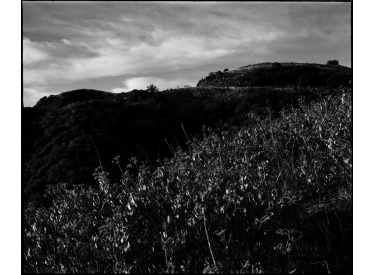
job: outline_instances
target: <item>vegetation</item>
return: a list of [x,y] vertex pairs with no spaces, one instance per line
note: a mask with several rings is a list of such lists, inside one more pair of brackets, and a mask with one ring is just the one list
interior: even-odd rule
[[[35,107],[22,109],[22,153],[24,202],[35,201],[41,204],[45,203],[44,193],[47,185],[65,181],[69,186],[83,183],[96,186],[97,182],[92,177],[92,168],[99,165],[96,150],[98,150],[103,163],[109,163],[115,155],[121,155],[126,161],[132,157],[136,157],[141,161],[146,161],[153,167],[158,167],[157,159],[170,158],[173,154],[171,146],[187,149],[185,133],[191,136],[201,137],[203,124],[212,128],[221,122],[237,126],[251,125],[255,122],[250,113],[264,119],[267,115],[266,107],[271,108],[278,117],[282,108],[291,104],[297,107],[299,98],[304,97],[306,102],[316,101],[341,91],[340,89],[315,88],[241,87],[233,89],[218,87],[202,87],[194,88],[189,87],[150,94],[147,90],[135,90],[129,93],[112,94],[93,90],[77,90],[42,99]],[[116,167],[107,167],[108,172],[112,175],[121,176]]]
[[327,65],[336,65],[334,66],[338,65],[339,65],[339,64],[338,60],[329,60],[328,62],[327,60]]
[[[93,136],[99,152],[101,163],[94,173],[95,185],[50,184],[45,193],[46,202],[42,207],[31,201],[24,213],[24,272],[79,273],[103,272],[110,273],[144,272],[251,273],[352,273],[352,92],[350,88],[318,90],[306,89],[310,99],[303,100],[299,91],[262,89],[258,99],[253,93],[257,89],[237,90],[237,97],[233,96],[234,91],[226,89],[207,90],[199,88],[190,92],[164,93],[162,98],[148,97],[141,92],[132,93],[126,98],[135,97],[124,109],[125,114],[137,100],[138,96],[146,96],[147,104],[136,115],[148,112],[147,119],[163,111],[163,101],[176,102],[184,98],[184,105],[174,106],[181,116],[195,106],[204,106],[208,100],[217,105],[205,111],[213,115],[217,109],[224,113],[227,105],[231,106],[225,116],[230,123],[213,129],[204,126],[201,138],[193,138],[184,130],[186,149],[168,144],[174,156],[158,161],[158,167],[153,167],[152,162],[141,162],[134,157],[124,164],[119,157],[115,157],[112,164],[119,172],[108,172],[110,163],[102,157],[102,149],[111,144],[98,144],[98,138]],[[84,106],[92,109],[89,118],[100,117],[108,125],[105,119],[116,117],[115,109],[94,101]],[[65,139],[58,134],[64,129],[45,127],[41,124],[41,130],[45,131],[43,143],[48,144],[49,139]],[[277,100],[263,104],[261,94],[273,93],[278,100],[285,98],[298,99],[286,105],[277,105]],[[78,104],[65,106],[60,112],[73,112],[85,107]],[[80,148],[85,142],[82,133],[70,146]],[[42,119],[58,120],[58,114],[52,111]],[[65,116],[77,120],[74,125],[86,122],[84,118]],[[248,105],[239,106],[236,102],[246,102],[246,93],[249,97]],[[51,145],[45,151],[62,150]],[[101,114],[94,111],[94,106],[107,113]],[[258,104],[258,108],[252,109],[251,104]],[[209,97],[210,92],[215,93],[215,97]],[[72,131],[81,131],[79,126]]]
[[147,90],[151,93],[158,92],[159,90],[154,84],[150,84],[147,88]]

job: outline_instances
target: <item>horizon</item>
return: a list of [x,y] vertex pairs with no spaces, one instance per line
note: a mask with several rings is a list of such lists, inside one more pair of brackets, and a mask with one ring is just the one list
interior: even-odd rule
[[115,93],[126,92],[136,89],[144,89],[152,83],[162,90],[171,89],[188,85],[195,87],[198,81],[212,72],[228,68],[233,69],[254,64],[269,62],[287,62],[324,64],[329,60],[338,60],[340,65],[351,68],[351,3],[282,3],[252,2],[248,3],[208,2],[158,2],[154,3],[130,2],[115,3],[89,2],[23,2],[23,101],[25,107],[32,107],[42,97],[78,89],[92,89]]

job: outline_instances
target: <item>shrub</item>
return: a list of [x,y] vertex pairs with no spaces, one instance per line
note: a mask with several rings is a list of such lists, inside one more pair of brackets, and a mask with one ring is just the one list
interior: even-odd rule
[[151,85],[147,86],[147,90],[151,93],[157,92],[159,89],[153,84],[149,84]]
[[[302,272],[351,273],[352,261],[352,123],[351,94],[347,89],[343,93],[306,106],[301,99],[299,108],[284,109],[279,119],[273,120],[269,117],[250,127],[237,128],[224,126],[215,130],[204,128],[203,140],[191,140],[187,151],[177,150],[173,158],[165,159],[155,171],[133,158],[128,168],[137,171],[134,177],[126,170],[120,180],[111,180],[102,167],[97,168],[94,175],[99,184],[97,188],[78,186],[69,189],[63,184],[51,186],[46,195],[53,201],[50,207],[37,209],[32,205],[25,211],[24,252],[24,272],[101,272],[116,273],[139,272],[220,272],[283,273]],[[115,164],[120,165],[119,158],[114,159]]]
[[327,60],[327,65],[339,65],[339,61],[337,60],[329,60],[328,62]]

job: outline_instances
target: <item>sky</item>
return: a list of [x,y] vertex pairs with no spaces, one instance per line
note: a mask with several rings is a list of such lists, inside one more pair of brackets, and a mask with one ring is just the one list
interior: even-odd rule
[[23,78],[23,98],[24,106],[31,107],[42,97],[82,88],[94,89],[117,93],[130,91],[134,89],[144,89],[152,83],[162,90],[190,85],[194,87],[200,79],[215,71],[234,68],[262,62],[303,62],[325,64],[328,60],[337,59],[343,66],[351,67],[351,3],[297,2],[145,2],[51,2],[22,2]]

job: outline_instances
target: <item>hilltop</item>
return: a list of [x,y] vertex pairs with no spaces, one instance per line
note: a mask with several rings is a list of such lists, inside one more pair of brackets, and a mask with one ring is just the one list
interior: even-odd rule
[[46,96],[40,99],[36,104],[34,108],[39,109],[56,109],[71,104],[76,103],[93,100],[103,100],[113,95],[112,93],[91,89],[78,89],[76,90],[64,92],[58,95],[54,95]]
[[268,62],[244,66],[236,69],[225,69],[222,71],[212,72],[207,76],[198,82],[197,87],[243,87],[247,86],[254,87],[288,87],[293,86],[302,87],[315,87],[324,86],[337,87],[341,85],[348,85],[352,77],[352,70],[344,66],[336,65],[326,65],[310,63],[296,63],[290,62],[288,63]]

